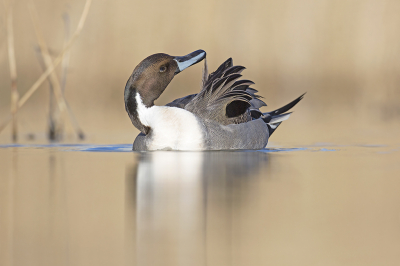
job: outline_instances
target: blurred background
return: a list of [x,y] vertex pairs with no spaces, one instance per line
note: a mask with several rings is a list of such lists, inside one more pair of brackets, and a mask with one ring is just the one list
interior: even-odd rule
[[[97,0],[92,2],[84,27],[71,48],[66,77],[60,64],[56,70],[59,81],[65,76],[65,96],[86,138],[80,141],[69,123],[65,124],[65,135],[61,142],[72,145],[47,145],[49,121],[49,82],[45,81],[18,113],[18,142],[31,145],[7,145],[12,142],[10,123],[0,134],[0,265],[163,265],[219,265],[398,265],[400,260],[400,181],[399,177],[400,90],[400,0],[337,0],[157,1]],[[173,55],[185,55],[197,49],[205,49],[210,72],[231,56],[235,64],[246,66],[244,78],[252,80],[267,104],[263,111],[275,110],[306,92],[305,98],[296,106],[290,119],[281,125],[269,142],[269,149],[251,152],[164,152],[134,153],[129,150],[138,130],[133,126],[125,111],[123,94],[126,82],[136,65],[149,55],[161,52]],[[0,128],[11,112],[11,85],[7,38],[6,5],[13,3],[13,23],[18,92],[23,96],[44,71],[38,59],[38,44],[29,9],[30,0],[5,0],[0,2]],[[37,22],[54,61],[65,45],[65,13],[69,18],[71,35],[77,28],[86,0],[33,0],[38,14]],[[202,68],[201,62],[176,76],[155,104],[164,105],[173,99],[200,91]]]
[[[138,132],[132,125],[124,109],[123,94],[125,83],[136,65],[147,56],[161,52],[173,55],[183,55],[198,49],[206,50],[210,72],[214,70],[227,58],[232,57],[235,63],[247,67],[243,77],[253,80],[256,88],[268,104],[264,111],[280,107],[307,91],[306,97],[294,110],[294,114],[289,121],[284,123],[271,140],[284,143],[347,142],[370,142],[377,138],[382,142],[395,139],[399,132],[400,114],[400,2],[396,0],[365,0],[359,1],[307,0],[219,1],[131,1],[121,0],[109,1],[99,0],[92,3],[84,28],[71,49],[65,94],[70,105],[89,142],[104,143],[131,143]],[[43,73],[36,54],[37,42],[29,13],[27,0],[18,0],[13,3],[15,50],[19,92],[22,96]],[[79,0],[35,0],[40,26],[51,53],[55,57],[61,52],[64,42],[64,26],[62,16],[66,13],[70,16],[71,33],[76,29],[85,1]],[[18,113],[19,142],[28,142],[32,139],[45,141],[48,127],[49,97],[47,80]],[[0,121],[4,120],[10,112],[10,92],[11,85],[7,51],[5,16],[5,7],[1,4],[0,45]],[[156,103],[161,106],[181,96],[199,92],[202,64],[197,64],[176,77]],[[0,135],[0,142],[6,143],[11,141],[10,124]],[[64,141],[73,142],[78,140],[67,123]],[[60,77],[61,66],[56,70]]]

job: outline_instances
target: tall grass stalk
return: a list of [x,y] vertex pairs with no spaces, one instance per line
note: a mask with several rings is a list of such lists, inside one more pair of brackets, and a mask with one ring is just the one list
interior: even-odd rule
[[17,87],[17,74],[15,54],[14,43],[13,20],[13,3],[10,3],[8,7],[6,7],[6,11],[7,37],[8,53],[10,73],[11,83],[11,109],[12,131],[12,139],[14,142],[17,141],[18,135],[18,131],[17,118],[16,114],[18,107],[19,95]]
[[[61,62],[66,52],[68,52],[81,32],[86,20],[90,7],[92,0],[86,0],[86,2],[81,16],[76,30],[67,44],[59,55],[39,78],[21,98],[19,99],[16,111],[15,110],[15,114],[26,102],[39,87]],[[12,118],[10,114],[6,119],[0,126],[0,132],[5,128]]]
[[[54,136],[55,140],[62,138],[62,133],[65,119],[67,118],[71,124],[76,133],[80,138],[82,135],[82,131],[76,121],[76,119],[71,116],[72,112],[69,107],[66,100],[58,78],[55,72],[52,72],[48,78],[53,92],[59,108],[59,115],[56,113],[52,113],[51,116],[55,119],[51,122],[54,122],[56,127],[55,130],[56,135]],[[41,31],[39,27],[38,19],[36,10],[33,2],[31,2],[30,9],[31,16],[39,46],[41,55],[45,66],[47,68],[51,67],[53,62],[50,55],[48,47],[44,39]],[[54,110],[50,110],[50,112],[57,112]],[[67,56],[68,53],[64,54]],[[50,134],[52,133],[50,130]]]

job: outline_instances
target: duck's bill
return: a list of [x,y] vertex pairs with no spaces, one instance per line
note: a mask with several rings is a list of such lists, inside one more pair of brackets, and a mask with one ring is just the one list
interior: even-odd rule
[[197,50],[187,55],[179,57],[175,57],[174,60],[177,62],[178,66],[175,72],[176,75],[185,69],[203,60],[206,56],[206,52],[203,50]]

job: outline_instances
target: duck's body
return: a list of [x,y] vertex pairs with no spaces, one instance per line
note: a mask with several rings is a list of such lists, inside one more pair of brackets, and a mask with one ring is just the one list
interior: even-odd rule
[[137,151],[158,150],[217,150],[240,149],[261,149],[265,147],[270,136],[283,120],[287,119],[291,113],[284,114],[302,99],[303,95],[287,105],[272,112],[262,113],[259,108],[266,105],[263,101],[259,100],[259,96],[255,95],[257,91],[249,87],[253,82],[246,80],[239,80],[244,67],[232,65],[232,60],[228,59],[213,74],[208,75],[206,64],[203,76],[203,86],[200,93],[187,96],[176,100],[164,106],[155,106],[154,102],[164,90],[175,74],[205,58],[205,51],[199,50],[184,57],[174,57],[163,54],[158,54],[148,57],[136,67],[125,88],[125,101],[126,109],[133,123],[141,132],[133,142],[133,150]]
[[[269,138],[268,127],[262,119],[253,120],[243,124],[239,124],[223,125],[213,121],[202,120],[191,113],[185,110],[175,107],[163,107],[162,114],[168,115],[175,115],[173,120],[167,119],[168,124],[164,126],[151,131],[146,135],[141,133],[137,136],[133,144],[133,150],[137,151],[158,150],[190,150],[194,151],[205,150],[251,149],[261,149],[266,146]],[[154,120],[155,124],[160,121]],[[155,110],[149,111],[153,113]]]

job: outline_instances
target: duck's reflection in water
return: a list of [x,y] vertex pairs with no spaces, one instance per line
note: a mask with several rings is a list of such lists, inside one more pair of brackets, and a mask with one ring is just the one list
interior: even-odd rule
[[126,206],[127,260],[137,265],[211,265],[231,265],[235,258],[235,249],[241,248],[239,236],[241,215],[242,208],[251,208],[252,190],[256,189],[259,178],[267,179],[268,154],[253,152],[151,152],[140,155],[139,164],[127,171],[126,182]]

